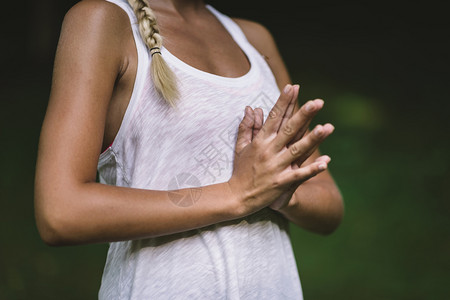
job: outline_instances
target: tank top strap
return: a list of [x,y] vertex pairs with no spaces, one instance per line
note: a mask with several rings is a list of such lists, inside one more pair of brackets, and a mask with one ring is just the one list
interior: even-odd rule
[[136,45],[138,53],[139,54],[148,52],[147,47],[141,37],[139,29],[139,25],[135,14],[132,7],[130,5],[127,0],[105,0],[107,1],[114,4],[118,6],[126,12],[129,18],[132,29],[133,35]]
[[133,27],[137,26],[137,19],[132,8],[129,4],[128,1],[122,0],[105,0],[107,1],[115,4],[124,10],[127,14],[130,19],[131,23]]
[[118,144],[122,142],[122,136],[127,130],[131,117],[138,106],[138,102],[140,101],[140,96],[145,88],[149,77],[150,70],[149,65],[150,65],[151,57],[147,47],[140,34],[138,21],[132,7],[130,5],[127,0],[105,0],[116,5],[122,9],[128,15],[130,22],[133,36],[137,52],[137,70],[132,93],[119,130],[111,146],[100,155],[99,163],[102,164],[108,159],[109,151],[119,148]]
[[208,3],[206,6],[216,17],[222,24],[236,42],[246,53],[249,48],[250,44],[247,38],[242,30],[236,22],[235,22],[229,17],[218,11],[210,5]]

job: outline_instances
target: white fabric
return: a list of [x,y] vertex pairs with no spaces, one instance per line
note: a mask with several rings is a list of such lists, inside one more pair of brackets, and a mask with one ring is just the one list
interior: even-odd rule
[[[228,181],[232,173],[233,152],[238,125],[243,116],[245,105],[263,108],[265,117],[279,96],[279,92],[273,74],[263,58],[249,43],[236,23],[209,6],[209,10],[218,18],[247,56],[251,65],[250,71],[240,78],[225,78],[195,69],[175,57],[165,48],[161,49],[162,54],[177,76],[181,96],[177,104],[177,109],[170,108],[155,90],[149,74],[150,55],[140,37],[134,14],[127,2],[122,0],[108,0],[123,8],[130,17],[138,53],[138,66],[136,80],[131,99],[119,131],[111,147],[100,155],[98,167],[101,182],[106,184],[156,190],[172,190],[188,186],[197,187]],[[287,230],[289,225],[281,215],[269,209],[264,209],[259,212],[244,218],[182,233],[148,239],[110,243],[99,295],[101,299],[302,299],[302,293],[295,261]],[[193,203],[179,202],[181,206]],[[174,194],[174,203],[178,200]]]

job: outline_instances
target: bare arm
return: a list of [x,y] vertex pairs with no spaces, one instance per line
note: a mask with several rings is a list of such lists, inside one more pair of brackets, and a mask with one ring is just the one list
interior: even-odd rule
[[[248,111],[239,128],[236,150],[243,153],[243,159],[236,159],[231,182],[202,187],[201,195],[195,204],[189,207],[178,207],[171,201],[167,192],[109,186],[95,182],[97,162],[101,150],[108,107],[111,97],[116,90],[126,67],[123,46],[124,35],[130,34],[128,18],[122,10],[105,1],[83,1],[70,10],[65,19],[55,61],[55,65],[51,95],[41,134],[35,182],[35,211],[38,228],[42,238],[50,245],[77,244],[135,239],[159,236],[198,228],[247,215],[270,205],[285,190],[287,185],[303,181],[320,172],[319,163],[312,163],[296,172],[285,169],[291,164],[289,155],[285,156],[283,161],[272,155],[264,155],[265,150],[272,144],[274,135],[282,120],[277,114],[261,129],[268,134],[243,149],[243,141],[251,139],[251,129],[255,116]],[[281,94],[277,103],[280,110],[284,112],[296,96],[292,88]],[[304,148],[312,148],[320,139],[312,139]],[[309,118],[299,117],[299,126]],[[278,180],[283,172],[283,182]],[[181,194],[189,190],[179,190]]]
[[[332,232],[338,227],[343,215],[343,198],[328,169],[305,182],[299,186],[286,206],[279,209],[282,214],[292,222],[304,228],[318,233],[327,234]],[[271,69],[274,74],[278,85],[280,89],[291,82],[290,76],[278,50],[275,42],[269,31],[261,25],[257,23],[240,19],[235,19],[242,29],[251,43],[266,59]],[[305,165],[309,164],[319,159],[325,159],[320,156],[319,150],[315,149],[314,153],[302,164]],[[296,100],[293,110],[294,114],[300,109]]]
[[130,25],[127,16],[118,8],[111,4],[94,1],[80,3],[70,10],[65,19],[55,61],[52,89],[48,109],[43,126],[40,140],[35,189],[35,203],[37,224],[42,237],[47,243],[55,245],[113,241],[162,235],[200,227],[237,217],[232,196],[225,184],[204,187],[196,205],[187,208],[179,207],[171,202],[167,192],[143,190],[103,185],[95,182],[97,161],[101,148],[108,105],[117,79],[123,70],[122,42],[125,34],[122,24]]

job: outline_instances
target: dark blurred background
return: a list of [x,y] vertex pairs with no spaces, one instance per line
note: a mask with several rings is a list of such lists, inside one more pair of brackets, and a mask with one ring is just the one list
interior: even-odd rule
[[[449,99],[448,95],[449,67],[449,25],[447,11],[442,2],[434,0],[424,2],[386,1],[257,1],[208,1],[227,15],[256,20],[270,29],[276,40],[294,81],[301,84],[300,103],[317,96],[326,100],[326,106],[315,122],[333,122],[337,131],[322,145],[322,151],[332,157],[331,170],[345,197],[346,215],[340,228],[330,236],[324,237],[292,227],[292,238],[306,299],[450,299],[450,236]],[[33,199],[33,182],[38,138],[49,95],[53,60],[61,23],[65,12],[78,1],[62,0],[24,1],[19,3],[8,1],[2,4],[1,91],[0,114],[0,220],[0,299],[96,299],[107,250],[107,244],[57,248],[48,247],[40,239],[34,222]]]

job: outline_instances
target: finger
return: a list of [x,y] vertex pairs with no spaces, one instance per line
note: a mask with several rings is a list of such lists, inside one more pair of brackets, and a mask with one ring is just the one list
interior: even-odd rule
[[307,135],[295,143],[289,146],[280,156],[280,162],[286,164],[290,164],[295,161],[299,166],[314,152],[322,141],[332,133],[334,129],[333,125],[329,124],[322,125],[317,125],[313,131],[308,133]]
[[280,128],[284,128],[283,127],[289,119],[293,116],[295,109],[295,108],[298,104],[297,102],[299,91],[300,86],[299,85],[295,85],[293,86],[294,90],[294,94],[290,103],[288,107],[281,123]]
[[258,137],[264,139],[278,132],[282,120],[287,108],[292,99],[294,92],[292,85],[287,84],[281,93],[277,101],[269,113],[267,118],[264,124],[261,129],[261,131]]
[[296,182],[294,183],[300,184],[306,181],[327,169],[327,163],[322,161],[318,161],[320,162],[315,162],[306,166],[287,172],[281,177],[280,182],[284,184],[288,184]]
[[[322,126],[323,133],[322,131],[323,136],[320,141],[315,147],[313,147],[308,151],[299,157],[299,158],[293,163],[299,167],[318,149],[319,144],[323,142],[323,140],[327,138],[330,134],[334,132],[334,126],[328,123]],[[325,155],[320,157],[315,160],[320,159],[323,161],[329,160],[327,162],[328,164],[331,160],[332,159]]]
[[262,127],[264,119],[264,114],[262,109],[260,108],[256,108],[254,109],[255,117],[255,121],[253,129],[253,140],[259,132]]
[[252,132],[254,124],[254,113],[252,109],[248,106],[246,106],[245,110],[245,114],[243,119],[239,125],[236,143],[235,150],[236,153],[240,153],[252,140]]
[[331,159],[328,155],[323,155],[315,159],[315,162],[326,162],[328,164],[330,163]]
[[319,99],[309,101],[302,106],[286,123],[280,130],[273,142],[275,151],[279,151],[283,148],[290,143],[291,144],[302,138],[307,130],[310,123],[312,119],[323,106],[324,102],[320,99]]
[[[331,161],[331,158],[327,155],[322,155],[314,160],[314,162],[326,162],[328,165]],[[297,162],[294,162],[291,166],[293,169],[297,169],[303,166],[301,165],[303,164],[297,164]],[[306,160],[302,162],[305,163],[308,161]]]
[[[313,99],[315,100],[311,100],[314,106],[313,112],[312,110],[310,113],[310,118],[309,122],[306,123],[304,127],[301,128],[296,136],[291,142],[294,142],[298,140],[303,137],[308,130],[310,123],[313,117],[315,117],[319,111],[323,108],[324,104],[324,101],[321,99]],[[305,109],[307,109],[306,106]]]

